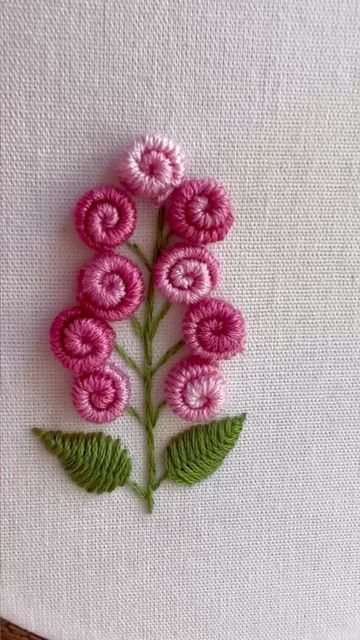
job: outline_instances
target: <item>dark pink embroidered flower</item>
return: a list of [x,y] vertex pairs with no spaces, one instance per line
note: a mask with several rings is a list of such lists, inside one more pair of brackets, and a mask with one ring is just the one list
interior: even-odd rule
[[183,330],[185,341],[193,353],[213,360],[226,359],[230,358],[236,354],[244,351],[246,346],[246,332],[245,321],[240,311],[236,309],[224,300],[212,298],[207,298],[191,306],[187,311],[183,320]]
[[95,188],[88,192],[78,201],[75,211],[75,226],[81,238],[89,247],[97,249],[111,249],[123,243],[130,237],[134,230],[136,222],[136,210],[134,204],[126,194],[121,190],[111,186],[105,186],[103,187]]
[[203,247],[187,245],[178,243],[163,252],[154,267],[154,281],[155,285],[167,299],[173,302],[181,304],[191,304],[207,296],[211,291],[219,282],[219,273],[220,269],[219,264],[215,257]]
[[165,382],[165,397],[168,404],[175,414],[187,421],[194,422],[204,421],[214,417],[222,410],[225,400],[225,382],[223,377],[215,364],[194,356],[183,359],[174,366],[167,375]]
[[115,334],[113,330],[105,321],[93,318],[78,307],[72,307],[64,310],[57,315],[50,328],[50,345],[53,352],[63,366],[79,374],[92,371],[102,366],[112,352],[115,340]]
[[134,262],[123,256],[113,253],[103,253],[96,255],[88,265],[80,271],[78,281],[78,299],[81,306],[96,317],[114,321],[122,320],[131,316],[141,304],[144,294],[144,284],[140,270]]
[[186,164],[185,156],[179,146],[163,135],[145,135],[135,140],[123,150],[119,158],[118,170],[121,183],[132,193],[143,197],[158,205],[164,201],[175,187],[181,183],[185,174]]
[[204,179],[194,179],[186,181],[172,193],[167,203],[167,219],[170,227],[176,234],[194,244],[206,244],[223,240],[233,223],[234,218],[228,196],[223,186],[211,178]]
[[108,365],[102,369],[97,370],[91,373],[77,377],[74,381],[72,391],[72,398],[75,408],[82,417],[90,422],[101,423],[113,421],[123,413],[129,399],[130,393],[130,383],[127,375],[116,367],[112,365]]

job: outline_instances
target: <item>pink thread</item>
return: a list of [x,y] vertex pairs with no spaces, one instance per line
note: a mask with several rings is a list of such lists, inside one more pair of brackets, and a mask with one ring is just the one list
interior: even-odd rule
[[228,196],[223,186],[211,178],[204,179],[194,179],[186,181],[172,193],[167,203],[167,219],[170,227],[176,234],[194,244],[206,244],[223,240],[233,223],[234,218]]
[[191,304],[207,296],[214,287],[218,284],[220,267],[218,262],[214,256],[203,247],[187,245],[178,243],[163,252],[154,267],[154,281],[155,285],[167,299],[173,302],[181,304]]
[[120,180],[130,192],[149,200],[158,205],[164,202],[173,189],[182,182],[186,167],[186,159],[180,147],[163,135],[145,135],[137,139],[125,148],[120,155],[118,163],[118,171]]
[[72,307],[64,310],[58,314],[52,323],[50,330],[50,347],[54,354],[63,366],[79,374],[92,371],[102,366],[112,352],[115,340],[115,331],[104,321],[90,317],[78,307]]
[[212,298],[207,298],[191,306],[187,311],[183,320],[183,330],[185,341],[194,354],[214,360],[230,358],[236,354],[244,351],[246,346],[246,330],[245,321],[240,311],[236,309],[224,300]]
[[134,262],[123,256],[113,253],[102,253],[96,255],[88,265],[80,271],[78,279],[78,300],[80,305],[96,317],[114,321],[125,319],[132,315],[142,302],[144,294],[144,284],[140,270]]
[[123,372],[113,365],[108,365],[102,369],[97,370],[91,373],[77,377],[74,381],[72,391],[72,398],[74,406],[80,415],[86,420],[90,422],[101,423],[113,421],[123,413],[129,399],[130,393],[130,384],[128,376]]
[[215,364],[197,357],[190,356],[183,359],[174,366],[167,375],[165,382],[165,398],[172,411],[183,419],[190,422],[207,420],[217,415],[223,407],[225,402],[225,381]]
[[78,202],[75,209],[75,226],[83,242],[92,248],[99,249],[111,249],[123,243],[130,237],[134,230],[136,222],[136,210],[134,204],[126,194],[119,189],[109,186],[94,188],[83,196]]

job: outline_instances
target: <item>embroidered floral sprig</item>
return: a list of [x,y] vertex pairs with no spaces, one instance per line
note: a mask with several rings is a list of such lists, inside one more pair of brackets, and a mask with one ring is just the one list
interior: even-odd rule
[[[57,456],[74,482],[89,491],[104,492],[127,484],[145,501],[149,512],[153,509],[154,493],[165,479],[190,485],[205,478],[216,470],[239,437],[246,414],[219,420],[213,419],[224,409],[226,384],[218,363],[244,351],[246,344],[245,322],[242,313],[227,302],[211,295],[221,279],[219,262],[204,245],[223,240],[231,227],[234,217],[228,196],[223,186],[212,179],[186,179],[186,159],[180,147],[163,136],[153,135],[139,138],[121,152],[118,164],[120,187],[107,186],[92,189],[79,200],[75,210],[75,225],[81,239],[97,252],[78,274],[77,306],[61,311],[50,326],[50,347],[60,363],[73,373],[72,396],[73,405],[82,418],[93,423],[109,423],[120,417],[125,410],[145,429],[147,445],[147,483],[143,486],[131,479],[131,457],[119,441],[101,433],[72,433],[34,429],[47,448]],[[130,195],[135,195],[160,206],[152,256],[148,258],[138,244],[129,241],[136,225],[137,211]],[[165,451],[165,472],[159,476],[156,469],[154,435],[160,412],[165,405],[185,421],[195,424],[175,437]],[[154,360],[153,343],[162,321],[172,304],[184,305],[183,334],[158,361]],[[140,365],[116,339],[115,329],[110,324],[129,319],[143,347],[143,361]],[[131,389],[129,374],[108,360],[114,351],[140,379],[144,393],[143,412],[129,404]],[[172,366],[165,379],[164,400],[157,405],[153,399],[153,384],[157,372],[184,347],[190,352]],[[139,264],[116,252],[117,247],[126,244]],[[166,299],[159,311],[155,304],[156,291]],[[144,318],[134,315],[143,302]],[[146,286],[142,272],[147,272]]]

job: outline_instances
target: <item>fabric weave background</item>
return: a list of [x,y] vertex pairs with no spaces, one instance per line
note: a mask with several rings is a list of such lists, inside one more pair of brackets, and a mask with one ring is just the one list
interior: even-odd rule
[[[31,0],[3,0],[1,7],[4,29],[2,151],[4,177],[3,342],[3,581],[2,616],[51,640],[359,640],[360,632],[359,346],[360,12],[358,0],[123,0]],[[113,161],[120,147],[136,133],[162,131],[177,139],[187,152],[193,175],[213,175],[228,185],[237,215],[235,230],[213,250],[224,268],[220,293],[242,308],[250,326],[248,355],[221,366],[228,381],[227,414],[248,411],[248,422],[240,443],[213,478],[189,490],[165,484],[158,493],[155,512],[150,518],[135,497],[124,489],[108,496],[88,496],[71,483],[30,432],[31,426],[92,429],[75,415],[69,400],[70,377],[51,356],[47,344],[49,323],[58,310],[74,301],[75,271],[91,254],[75,235],[71,212],[76,199],[92,185],[114,180]],[[131,418],[124,418],[107,429],[123,438],[132,453],[138,478],[143,470],[143,436]],[[158,449],[183,426],[173,415],[163,414],[157,438]],[[135,239],[147,247],[153,209],[142,212]],[[179,309],[167,321],[162,347],[172,343],[181,319]],[[138,345],[124,324],[118,329],[135,355]],[[134,404],[139,404],[139,390],[134,388]]]

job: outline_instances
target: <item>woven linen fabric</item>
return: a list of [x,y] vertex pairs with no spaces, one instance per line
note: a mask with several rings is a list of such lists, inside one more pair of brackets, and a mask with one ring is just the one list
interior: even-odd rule
[[[2,0],[4,50],[2,86],[5,98],[2,123],[3,199],[3,447],[2,616],[50,640],[356,640],[360,637],[359,331],[360,21],[358,0],[123,0],[31,0]],[[128,488],[103,496],[90,495],[76,487],[31,432],[31,427],[90,430],[94,427],[81,420],[70,405],[70,374],[60,367],[48,348],[48,328],[58,310],[74,302],[75,272],[91,256],[74,231],[72,211],[77,198],[93,185],[115,181],[114,160],[121,146],[136,134],[155,131],[169,134],[187,151],[192,175],[216,177],[227,185],[236,211],[236,225],[224,242],[212,247],[224,270],[219,294],[243,310],[250,326],[248,354],[220,365],[228,384],[227,415],[248,412],[247,426],[237,445],[213,478],[188,489],[164,483],[156,495],[155,511],[150,517]],[[128,415],[103,429],[123,440],[134,458],[135,476],[140,479],[145,467],[144,434]],[[168,410],[162,415],[156,438],[158,455],[169,438],[184,427]],[[154,209],[141,207],[135,239],[148,250]],[[175,308],[165,324],[159,352],[179,337],[180,310]],[[116,325],[133,356],[140,357],[139,346],[126,324]],[[140,405],[140,389],[134,386],[132,404]]]

